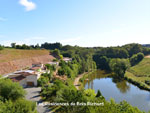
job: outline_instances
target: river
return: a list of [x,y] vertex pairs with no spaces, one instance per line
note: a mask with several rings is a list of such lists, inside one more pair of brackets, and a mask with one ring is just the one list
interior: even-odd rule
[[119,102],[125,100],[133,106],[137,107],[141,110],[145,111],[149,111],[150,109],[150,92],[148,91],[142,90],[140,89],[136,86],[130,83],[125,80],[121,80],[115,79],[111,77],[108,77],[109,73],[108,75],[105,71],[98,70],[94,73],[92,74],[87,78],[90,80],[84,81],[84,85],[85,89],[86,89],[90,88],[95,90],[96,93],[98,89],[99,90],[100,90],[102,94],[105,98],[106,100],[110,100],[110,98],[114,98],[116,102]]

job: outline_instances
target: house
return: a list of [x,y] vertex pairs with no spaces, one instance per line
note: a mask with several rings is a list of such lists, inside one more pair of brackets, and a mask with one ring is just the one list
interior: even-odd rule
[[36,72],[29,70],[25,70],[27,71],[20,71],[13,74],[15,75],[11,75],[7,78],[10,78],[12,81],[17,82],[22,86],[24,87],[33,86],[31,87],[36,86],[37,86],[37,81],[40,77],[40,74],[34,73]]
[[7,77],[11,79],[12,81],[17,82],[22,86],[24,87],[33,86],[37,86],[38,84],[37,85],[37,80],[40,78],[41,74],[46,72],[46,71],[42,69],[44,69],[44,65],[41,63],[36,63],[31,65],[33,66],[28,70],[23,70],[17,71],[8,75]]
[[42,71],[41,67],[33,67],[29,69],[32,70],[36,72],[37,70],[37,72],[41,72]]
[[58,66],[59,64],[59,62],[49,62],[46,64],[54,65]]
[[35,63],[31,65],[33,66],[31,67],[37,67],[44,68],[44,64],[40,63]]
[[66,57],[64,57],[63,59],[66,63],[67,61],[67,63],[72,61],[72,58]]
[[21,75],[16,76],[11,78],[10,76],[10,79],[14,82],[18,82],[21,86],[26,87],[27,86],[26,83],[25,77]]
[[29,70],[34,71],[36,74],[41,75],[42,73],[46,73],[47,72],[46,68],[42,63],[42,66],[38,66],[36,65],[35,67],[35,64],[33,68],[32,66]]

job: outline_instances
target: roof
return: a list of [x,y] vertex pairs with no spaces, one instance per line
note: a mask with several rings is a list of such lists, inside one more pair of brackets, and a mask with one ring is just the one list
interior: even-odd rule
[[71,61],[72,59],[73,58],[65,57],[62,59],[65,61]]
[[10,76],[9,78],[14,82],[18,82],[24,79],[28,76],[32,75],[36,75],[37,74],[26,72],[19,72],[14,74],[19,74],[15,76]]
[[25,72],[20,72],[15,74],[19,74],[22,75],[26,77],[27,76],[33,75],[33,73]]
[[31,70],[35,70],[42,69],[40,67],[32,67]]
[[34,71],[30,70],[22,70],[14,72],[15,74],[18,73],[23,72],[34,73]]
[[[24,79],[28,76],[33,75],[37,76],[38,75],[34,72],[36,71],[30,70],[19,70],[21,71],[17,71],[13,73],[8,74],[6,77],[10,78],[12,81],[17,82],[18,82]],[[38,66],[37,68],[39,68]]]
[[25,76],[21,75],[18,76],[10,78],[13,82],[18,82],[24,79],[25,78],[27,78]]
[[58,64],[60,62],[49,62],[46,64]]

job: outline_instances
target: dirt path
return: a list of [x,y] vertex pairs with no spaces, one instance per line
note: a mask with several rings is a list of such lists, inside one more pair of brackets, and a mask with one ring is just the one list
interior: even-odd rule
[[58,75],[58,71],[59,67],[57,67],[55,72],[54,73],[54,77],[59,79],[65,81],[67,80],[67,76],[62,76]]
[[78,91],[79,89],[79,81],[86,73],[87,75],[87,72],[79,75],[77,75],[79,76],[75,78],[74,83],[74,85]]
[[148,56],[145,56],[145,58],[150,58],[150,55],[146,55]]

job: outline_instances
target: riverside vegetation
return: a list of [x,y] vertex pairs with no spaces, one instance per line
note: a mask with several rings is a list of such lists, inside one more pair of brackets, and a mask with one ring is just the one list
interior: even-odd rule
[[[48,65],[46,66],[51,70],[51,74],[43,74],[39,80],[38,82],[39,84],[42,88],[41,95],[43,99],[44,100],[50,102],[69,102],[67,103],[75,102],[73,103],[80,102],[94,102],[99,103],[103,102],[105,106],[51,106],[51,109],[56,112],[61,113],[78,113],[76,112],[85,113],[143,113],[143,111],[141,111],[137,108],[132,106],[125,101],[119,102],[121,103],[116,103],[114,100],[106,101],[102,94],[101,96],[101,94],[99,90],[95,95],[95,91],[91,89],[87,89],[77,90],[73,84],[74,79],[80,74],[84,73],[85,72],[92,72],[90,71],[97,69],[95,68],[106,70],[110,72],[112,72],[113,76],[115,76],[118,78],[124,78],[125,74],[128,70],[132,69],[132,66],[136,66],[144,57],[144,55],[148,55],[150,53],[150,49],[142,46],[143,45],[137,44],[131,44],[125,45],[121,47],[110,47],[106,48],[100,47],[90,48],[86,48],[75,46],[68,46],[70,45],[63,46],[59,43],[55,43],[53,44],[49,43],[45,43],[40,46],[36,47],[28,46],[31,48],[22,48],[22,46],[21,45],[19,49],[32,49],[43,48],[51,50],[51,53],[55,54],[55,55],[60,62],[58,72],[59,76],[67,75],[67,79],[66,81],[62,81],[54,78],[55,67]],[[63,55],[65,57],[71,57],[72,61],[67,63],[62,60]],[[35,112],[33,107],[25,107],[28,109],[33,110],[30,112]],[[12,43],[12,48],[18,49],[16,45]],[[22,106],[18,108],[24,112],[22,113],[27,113],[22,110],[23,108],[24,110],[23,106]],[[7,106],[6,105],[7,102],[3,101],[3,106]],[[0,107],[2,111],[5,107]],[[32,106],[34,105],[29,104]]]

